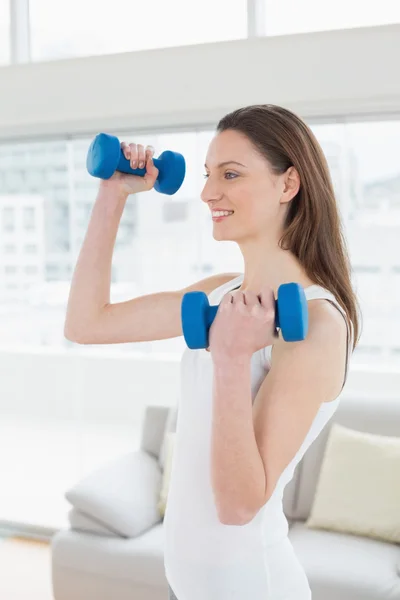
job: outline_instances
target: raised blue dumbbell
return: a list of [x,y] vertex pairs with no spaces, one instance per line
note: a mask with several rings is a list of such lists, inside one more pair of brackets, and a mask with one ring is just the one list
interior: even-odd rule
[[[90,175],[103,179],[109,179],[116,171],[139,176],[144,176],[146,172],[146,168],[140,169],[132,169],[130,166],[130,161],[126,159],[122,151],[119,139],[115,136],[104,133],[100,133],[94,139],[90,145],[87,156],[86,165]],[[185,177],[186,169],[185,158],[179,153],[167,150],[163,152],[158,159],[153,159],[154,164],[159,171],[154,187],[160,193],[171,195],[177,192],[181,186]]]
[[[275,326],[281,329],[282,335],[285,341],[292,342],[304,340],[308,331],[308,306],[303,287],[296,283],[281,284],[278,290],[278,298],[275,302]],[[186,293],[183,297],[181,307],[181,314],[183,333],[187,346],[191,349],[200,349],[209,347],[209,330],[218,311],[218,305],[210,306],[207,295],[200,291]]]

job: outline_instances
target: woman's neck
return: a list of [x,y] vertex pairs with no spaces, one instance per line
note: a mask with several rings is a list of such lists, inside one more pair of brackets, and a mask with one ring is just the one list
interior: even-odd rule
[[265,247],[256,246],[252,249],[248,248],[241,248],[244,261],[244,278],[239,290],[245,291],[248,290],[258,293],[262,287],[266,285],[272,288],[276,297],[279,286],[284,283],[297,282],[304,288],[316,283],[308,277],[298,259],[289,250],[284,250],[278,246],[268,247],[266,243]]

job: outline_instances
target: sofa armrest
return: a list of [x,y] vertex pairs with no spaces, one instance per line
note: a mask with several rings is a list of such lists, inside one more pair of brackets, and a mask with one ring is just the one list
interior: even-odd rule
[[65,496],[67,500],[74,508],[116,534],[121,536],[130,538],[138,536],[161,521],[161,517],[158,507],[158,502],[162,479],[162,473],[156,458],[141,449],[118,458],[85,477],[66,492]]

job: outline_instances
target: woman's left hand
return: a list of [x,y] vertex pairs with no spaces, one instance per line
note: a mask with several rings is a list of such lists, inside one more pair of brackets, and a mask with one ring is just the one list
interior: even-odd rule
[[236,360],[249,360],[256,351],[273,344],[277,337],[277,331],[275,325],[275,299],[273,291],[270,287],[264,286],[258,296],[253,292],[236,290],[225,295],[220,304],[215,318],[209,332],[209,349],[215,362],[232,362]]

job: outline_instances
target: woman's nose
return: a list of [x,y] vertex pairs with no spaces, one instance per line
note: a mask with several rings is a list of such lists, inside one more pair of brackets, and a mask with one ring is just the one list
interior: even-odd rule
[[222,196],[222,192],[216,184],[210,181],[210,178],[208,178],[205,184],[201,193],[201,198],[203,202],[208,203],[214,201],[218,201]]

